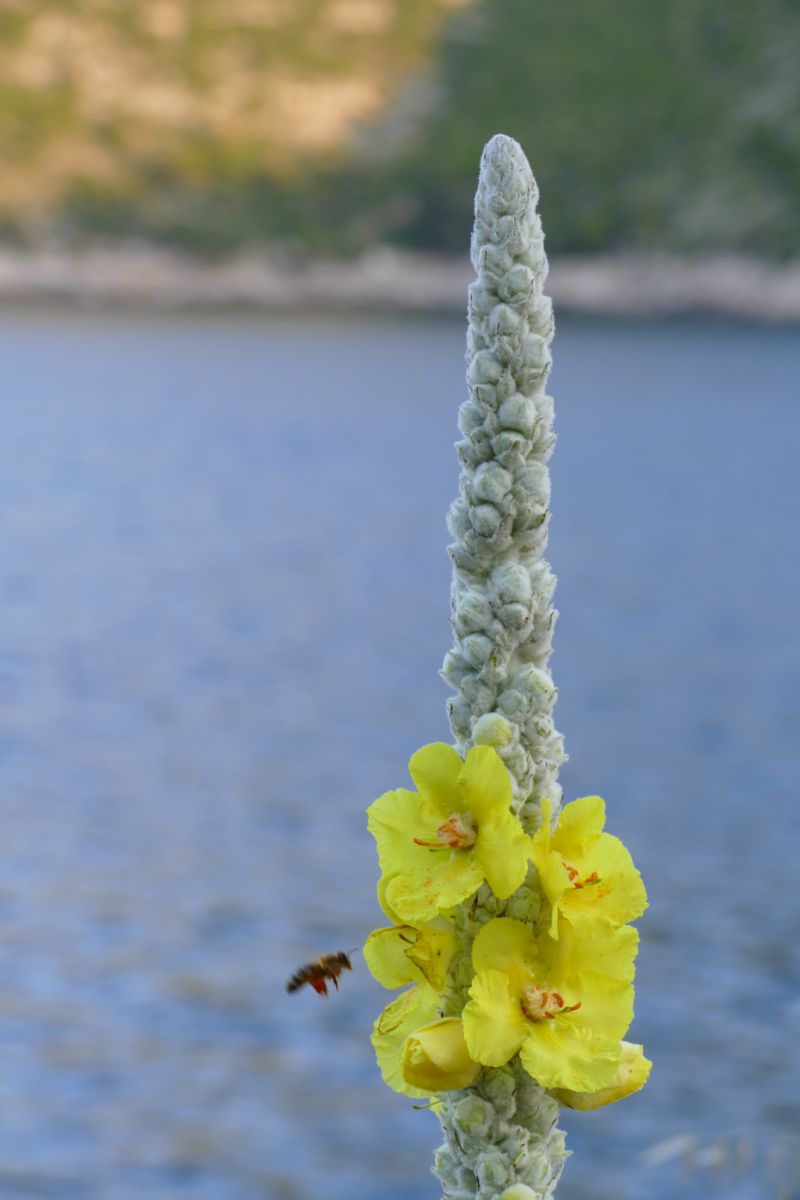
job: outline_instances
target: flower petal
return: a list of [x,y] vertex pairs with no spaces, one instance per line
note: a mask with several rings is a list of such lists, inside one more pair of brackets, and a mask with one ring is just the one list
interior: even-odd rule
[[628,925],[604,929],[599,921],[589,934],[589,926],[581,930],[581,940],[584,945],[588,943],[591,948],[591,963],[584,969],[590,973],[594,973],[629,983],[635,976],[635,960],[639,943],[639,936],[637,930]]
[[413,947],[418,937],[418,931],[411,925],[400,925],[376,929],[367,938],[363,948],[363,953],[366,964],[373,977],[386,988],[398,988],[410,983],[420,982],[417,969],[407,956],[407,951]]
[[466,1088],[474,1083],[481,1071],[481,1067],[469,1055],[464,1036],[461,1018],[447,1017],[421,1027],[408,1036],[401,1050],[402,1073],[405,1082],[412,1086],[434,1092]]
[[589,1030],[601,1038],[619,1039],[627,1032],[633,1020],[634,988],[632,984],[617,980],[613,980],[599,976],[587,984],[584,980],[583,987],[581,1008],[571,1016],[575,1025]]
[[376,889],[378,902],[381,909],[391,922],[398,925],[403,923],[394,910],[391,908],[386,897],[386,888],[387,882],[385,876],[381,876]]
[[562,808],[559,818],[558,826],[553,836],[553,847],[561,853],[562,857],[571,862],[585,854],[602,831],[605,823],[605,803],[601,797],[590,796],[578,799],[569,803]]
[[570,1108],[585,1111],[591,1110],[607,1105],[634,1093],[643,1087],[649,1076],[652,1064],[644,1055],[642,1046],[623,1041],[621,1044],[622,1060],[610,1084],[602,1089],[590,1092],[578,1092],[565,1089],[555,1089],[553,1095],[562,1104]]
[[491,746],[476,746],[469,750],[459,773],[460,788],[463,798],[462,804],[474,816],[479,825],[495,812],[510,811],[513,795],[510,775],[503,761]]
[[463,808],[463,802],[458,784],[459,774],[463,765],[461,757],[453,746],[439,742],[424,746],[413,755],[409,763],[409,770],[416,787],[430,799],[440,814],[445,817]]
[[415,843],[414,839],[436,842],[436,830],[440,822],[439,815],[431,803],[417,793],[402,789],[385,793],[368,807],[368,828],[376,842],[381,869],[386,875],[417,868],[427,861],[428,851]]
[[630,982],[635,975],[635,960],[639,940],[637,931],[629,926],[614,927],[609,922],[598,920],[583,923],[577,928],[562,918],[559,924],[559,939],[541,938],[538,944],[543,965],[542,969],[552,985],[557,988],[577,978],[590,980],[597,977]]
[[409,924],[401,924],[376,930],[368,936],[363,948],[365,961],[372,975],[385,987],[398,988],[410,983],[427,983],[436,991],[442,991],[456,944],[455,935],[443,919],[437,924],[425,924],[419,928]]
[[538,954],[536,938],[531,927],[515,918],[493,918],[482,927],[473,941],[472,956],[473,965],[476,972],[491,970],[500,971],[509,978],[514,996],[518,998],[522,988],[531,980],[531,970]]
[[558,908],[560,899],[570,886],[570,878],[563,864],[561,854],[552,848],[551,802],[545,797],[541,803],[541,822],[532,839],[530,857],[536,869],[541,887],[551,907],[551,918],[548,933],[555,940],[558,936]]
[[452,929],[448,927],[445,921],[440,919],[438,924],[426,924],[415,930],[416,938],[406,951],[406,956],[416,973],[417,977],[428,984],[437,992],[441,992],[444,987],[450,965],[456,946],[456,939]]
[[386,1007],[375,1023],[371,1038],[379,1068],[385,1083],[396,1091],[415,1097],[426,1097],[429,1092],[408,1085],[403,1078],[401,1064],[401,1050],[407,1036],[422,1025],[428,1024],[438,1016],[439,999],[434,991],[427,986],[419,985],[407,990]]
[[522,1012],[518,997],[513,994],[508,976],[501,971],[490,969],[478,973],[470,986],[470,998],[462,1013],[465,1039],[471,1058],[488,1066],[501,1067],[516,1054],[525,1039],[528,1023]]
[[494,811],[479,827],[474,854],[493,893],[500,899],[507,899],[521,886],[527,875],[531,839],[525,833],[517,817],[509,811]]
[[444,849],[427,851],[423,863],[387,878],[386,897],[389,904],[402,920],[415,923],[430,921],[439,913],[447,911],[474,894],[483,881],[483,872],[470,851],[451,851]]
[[542,889],[551,907],[551,917],[548,934],[556,940],[558,936],[558,913],[564,897],[572,888],[569,876],[558,851],[553,850],[545,851],[543,840],[536,843],[542,830],[538,830],[532,841],[531,858],[537,871]]
[[628,850],[620,840],[612,835],[602,833],[588,856],[591,870],[596,871],[600,882],[580,889],[568,889],[561,902],[562,912],[574,923],[581,920],[587,915],[601,916],[618,925],[637,919],[647,907],[647,897],[644,885]]
[[633,1018],[634,989],[631,983],[638,940],[637,932],[629,926],[616,928],[605,922],[597,922],[584,928],[590,936],[578,936],[568,923],[562,920],[557,944],[546,938],[540,940],[542,978],[567,998],[568,1004],[580,1000],[581,1008],[563,1020],[604,1038],[619,1039],[625,1034]]
[[547,852],[550,848],[550,844],[552,839],[552,805],[550,800],[545,796],[540,803],[540,824],[536,831],[534,838],[541,847],[543,852]]
[[520,1053],[520,1060],[525,1070],[545,1088],[567,1088],[574,1091],[592,1091],[610,1085],[621,1060],[620,1042],[594,1036],[590,1031],[575,1025],[566,1018],[557,1017],[553,1020],[528,1022],[528,1032]]

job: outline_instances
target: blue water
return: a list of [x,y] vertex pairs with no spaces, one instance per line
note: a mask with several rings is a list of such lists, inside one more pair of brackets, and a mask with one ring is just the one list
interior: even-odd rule
[[[0,1197],[100,1200],[432,1200],[439,1193],[428,1171],[438,1123],[382,1087],[368,1046],[369,1025],[388,998],[358,963],[338,996],[285,995],[284,980],[309,955],[357,945],[380,918],[373,896],[377,869],[362,810],[381,791],[404,783],[406,759],[422,742],[449,737],[438,667],[449,640],[445,511],[456,489],[455,414],[463,393],[463,331],[459,323],[4,315],[0,320],[3,383],[0,500]],[[594,1114],[566,1115],[572,1157],[558,1195],[565,1200],[756,1200],[800,1195],[797,1131],[800,1126],[800,809],[797,805],[800,345],[796,332],[721,326],[563,323],[555,341],[558,429],[550,554],[559,579],[555,675],[561,689],[557,714],[571,757],[562,775],[568,797],[599,791],[608,800],[610,828],[628,842],[650,886],[651,908],[643,922],[635,1035],[656,1063],[642,1095]]]

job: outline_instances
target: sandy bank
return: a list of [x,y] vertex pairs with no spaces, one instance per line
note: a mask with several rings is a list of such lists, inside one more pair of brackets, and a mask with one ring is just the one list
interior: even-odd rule
[[[0,250],[0,303],[54,302],[85,305],[166,308],[247,306],[288,313],[308,309],[463,313],[471,269],[468,262],[378,248],[355,261],[318,261],[305,265],[291,264],[265,254],[250,253],[211,264],[148,245],[127,244],[73,252],[49,249],[33,251]],[[560,312],[613,315],[660,316],[702,313],[769,322],[800,322],[800,261],[780,266],[741,256],[685,257],[630,255],[557,259],[552,262],[548,289]]]

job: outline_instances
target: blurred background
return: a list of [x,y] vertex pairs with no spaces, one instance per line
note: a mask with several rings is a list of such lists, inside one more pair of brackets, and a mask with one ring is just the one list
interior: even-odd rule
[[795,1200],[800,1194],[800,1033],[797,565],[800,315],[800,10],[794,0],[675,0],[668,5],[572,0],[3,0],[0,4],[0,360],[4,379],[0,444],[0,1198],[20,1200],[425,1200],[439,1195],[429,1169],[439,1124],[381,1085],[368,1040],[372,1021],[389,999],[358,958],[337,996],[285,995],[285,980],[309,957],[358,945],[381,918],[373,893],[378,869],[363,810],[384,789],[407,784],[406,761],[419,744],[449,737],[439,665],[450,642],[445,514],[457,488],[456,413],[463,396],[464,315],[472,200],[482,144],[496,130],[519,138],[538,176],[558,317],[552,385],[558,421],[550,550],[561,612],[553,664],[569,758],[562,776],[567,799],[597,791],[648,882],[633,1036],[656,1063],[641,1095],[593,1114],[564,1114],[572,1156],[557,1194],[565,1200]]
[[476,164],[485,141],[499,129],[519,139],[534,160],[554,269],[552,291],[562,307],[608,311],[715,309],[747,316],[800,317],[800,208],[800,17],[795,0],[733,5],[724,0],[677,0],[655,7],[629,0],[398,0],[4,0],[0,6],[0,150],[4,169],[0,213],[0,297],[64,295],[79,299],[214,302],[326,303],[461,309]]

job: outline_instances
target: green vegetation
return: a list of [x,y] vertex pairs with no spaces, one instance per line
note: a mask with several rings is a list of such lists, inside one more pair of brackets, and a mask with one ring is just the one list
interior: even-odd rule
[[628,0],[307,0],[142,0],[7,0],[0,16],[0,134],[5,166],[0,229],[25,240],[142,236],[209,254],[255,243],[277,243],[296,253],[352,253],[377,242],[461,252],[468,235],[475,168],[484,142],[498,129],[523,143],[539,181],[551,252],[593,252],[628,246],[671,249],[744,249],[778,258],[797,254],[800,231],[800,10],[799,0],[770,0],[738,5],[728,0],[671,0],[667,5]]
[[662,5],[633,0],[485,0],[479,10],[453,22],[440,46],[440,65],[448,101],[441,114],[431,121],[407,170],[420,202],[415,220],[401,232],[411,240],[459,246],[469,217],[454,229],[450,213],[467,211],[474,163],[484,141],[499,128],[520,140],[535,167],[551,250],[588,251],[631,245],[676,248],[745,248],[776,256],[797,252],[800,235],[800,6],[796,0],[762,0],[757,4],[733,4],[728,0],[674,0]]

